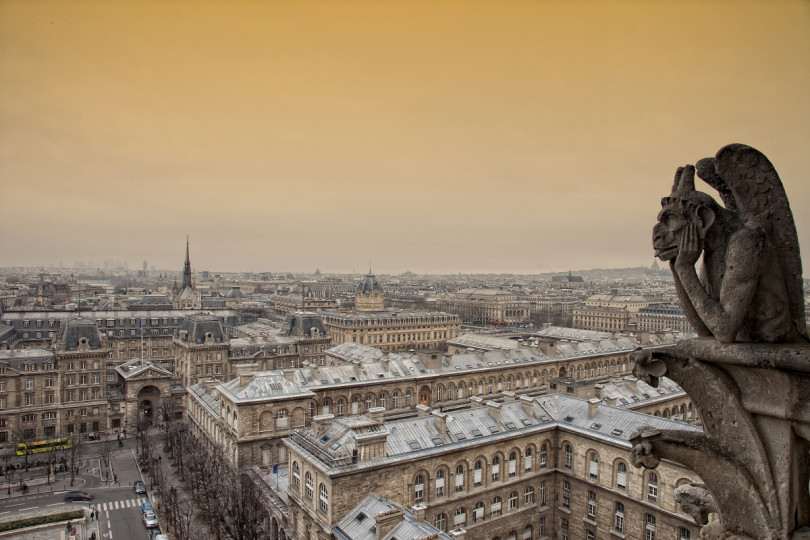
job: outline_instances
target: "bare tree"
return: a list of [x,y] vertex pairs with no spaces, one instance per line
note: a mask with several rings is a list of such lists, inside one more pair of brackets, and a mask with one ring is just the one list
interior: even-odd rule
[[84,443],[81,438],[71,435],[71,444],[67,447],[63,448],[62,452],[70,470],[71,478],[71,487],[74,486],[75,477],[81,457],[84,451]]
[[15,454],[12,450],[3,453],[0,457],[4,465],[3,470],[3,475],[5,476],[8,487],[8,495],[11,495],[11,486],[13,478],[13,473],[9,476],[9,463]]
[[103,441],[98,446],[101,465],[101,471],[105,476],[105,482],[109,480],[109,474],[110,460],[113,449],[113,442],[105,435]]

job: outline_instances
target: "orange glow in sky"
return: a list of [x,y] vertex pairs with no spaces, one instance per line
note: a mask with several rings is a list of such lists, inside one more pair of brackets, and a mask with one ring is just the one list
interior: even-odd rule
[[762,150],[775,165],[789,194],[808,268],[810,246],[810,3],[804,1],[735,2],[705,1],[505,1],[321,1],[0,1],[0,182],[3,204],[0,221],[3,266],[113,259],[180,270],[189,233],[194,268],[219,270],[351,272],[365,270],[370,259],[377,273],[504,272],[526,273],[652,264],[651,227],[677,167],[711,155],[728,142],[742,142]]

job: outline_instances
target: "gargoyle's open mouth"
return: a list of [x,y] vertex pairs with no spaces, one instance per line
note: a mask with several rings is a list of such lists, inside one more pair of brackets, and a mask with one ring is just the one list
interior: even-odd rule
[[656,257],[663,261],[667,261],[673,259],[677,254],[679,250],[679,246],[666,246],[668,247],[655,248],[654,253]]

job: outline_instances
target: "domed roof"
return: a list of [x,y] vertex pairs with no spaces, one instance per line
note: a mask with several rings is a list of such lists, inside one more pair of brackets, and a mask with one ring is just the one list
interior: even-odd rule
[[244,294],[241,290],[241,288],[237,286],[233,286],[225,295],[225,298],[244,298]]
[[383,292],[382,286],[373,274],[369,272],[365,277],[359,284],[357,288],[357,292],[364,293],[372,293],[376,291]]

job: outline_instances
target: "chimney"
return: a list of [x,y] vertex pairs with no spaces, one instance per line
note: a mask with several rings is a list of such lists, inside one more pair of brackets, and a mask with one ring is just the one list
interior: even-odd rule
[[588,418],[591,419],[595,417],[598,411],[600,400],[597,398],[592,398],[588,400]]
[[390,360],[387,356],[380,359],[380,362],[382,366],[383,370],[387,372],[391,370],[389,368],[390,364]]
[[[219,381],[213,378],[208,378],[204,383],[205,388],[206,392],[210,394],[214,388],[218,385]],[[242,382],[240,377],[240,379],[240,385]]]
[[528,396],[522,396],[518,399],[521,403],[524,413],[531,417],[533,415],[533,411],[534,399]]
[[418,404],[416,407],[418,413],[418,417],[424,417],[428,415],[432,410],[429,406],[422,404]]
[[595,384],[594,386],[595,392],[595,396],[601,400],[602,398],[603,400],[603,394],[604,384]]
[[637,379],[633,376],[629,375],[622,378],[625,382],[625,386],[629,389],[634,393],[637,392]]
[[386,409],[383,407],[371,407],[367,412],[367,416],[378,424],[383,424],[383,414]]
[[471,403],[471,407],[479,407],[483,405],[484,399],[479,396],[470,396],[469,399]]
[[376,526],[376,540],[381,540],[386,537],[402,520],[403,516],[403,511],[399,508],[393,508],[375,516]]
[[312,417],[312,425],[315,437],[318,437],[324,432],[328,429],[335,417],[334,415],[330,414],[325,414]]
[[433,411],[432,414],[434,418],[434,425],[440,435],[444,436],[447,432],[447,420],[448,414],[437,411]]
[[294,382],[295,378],[295,374],[296,370],[294,369],[284,369],[283,372],[284,378],[292,382]]
[[502,391],[503,401],[506,402],[512,402],[516,400],[516,393],[512,391],[504,391],[503,393]]
[[240,381],[240,386],[245,386],[251,382],[254,377],[254,373],[250,372],[251,373],[242,373],[239,375]]
[[493,401],[487,401],[486,406],[488,409],[489,416],[497,423],[500,423],[501,417],[501,404]]

